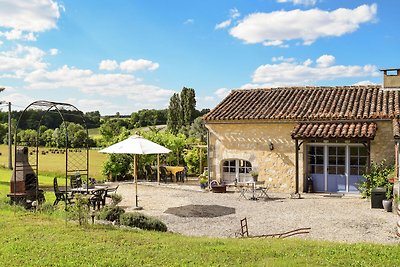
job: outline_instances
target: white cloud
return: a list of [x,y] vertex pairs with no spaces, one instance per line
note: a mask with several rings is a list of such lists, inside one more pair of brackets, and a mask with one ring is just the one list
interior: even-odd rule
[[188,19],[183,23],[184,25],[193,24],[194,23],[194,19],[190,19],[192,18]]
[[25,81],[30,89],[77,89],[84,93],[112,97],[122,97],[140,102],[146,99],[147,106],[150,103],[160,103],[161,106],[167,103],[170,97],[176,91],[164,89],[154,85],[144,84],[141,80],[130,74],[99,74],[87,69],[85,70],[67,66],[66,65],[54,71],[48,71],[44,69],[34,71],[26,75]]
[[50,0],[32,0],[28,1],[24,0],[1,0],[0,19],[0,27],[29,32],[42,32],[51,29],[56,28],[56,22],[60,15],[61,6],[57,2]]
[[305,45],[309,45],[319,38],[331,36],[338,37],[356,31],[362,23],[374,21],[377,13],[377,4],[369,5],[362,5],[354,9],[341,8],[331,11],[324,11],[319,9],[301,10],[298,9],[289,11],[282,10],[269,13],[254,13],[249,15],[234,27],[230,29],[230,34],[235,37],[249,44],[261,43],[265,45],[275,45],[282,46],[285,41],[301,39]]
[[43,58],[46,53],[39,48],[27,46],[17,45],[15,49],[8,51],[4,51],[0,52],[0,71],[5,72],[18,73],[23,74],[21,72],[47,68],[48,63],[43,62]]
[[22,31],[14,29],[10,31],[0,32],[0,36],[4,36],[7,40],[21,40],[32,41],[36,41],[36,37],[32,32],[25,34]]
[[231,24],[231,19],[227,19],[229,20],[226,20],[220,23],[215,25],[215,28],[216,30],[226,28],[230,26]]
[[286,3],[291,2],[296,5],[315,5],[317,2],[317,0],[277,0],[278,3]]
[[222,29],[229,27],[233,21],[239,17],[240,17],[240,12],[235,8],[229,10],[229,19],[226,20],[222,22],[215,25],[215,30]]
[[234,9],[230,9],[229,14],[230,12],[230,18],[235,19],[239,17],[240,17],[240,13],[237,8],[232,8]]
[[324,67],[328,67],[334,64],[336,59],[335,58],[334,56],[330,55],[321,55],[316,61],[319,67],[323,68]]
[[272,57],[272,62],[294,62],[295,60],[295,58],[286,58],[282,56],[278,57]]
[[231,91],[230,89],[226,88],[220,88],[215,91],[215,95],[219,98],[221,98],[221,99],[226,97]]
[[357,86],[368,85],[374,85],[376,84],[370,81],[366,80],[364,81],[360,81],[356,83],[352,84]]
[[303,62],[281,62],[277,64],[267,64],[259,66],[254,72],[252,76],[252,83],[241,86],[245,88],[265,87],[311,85],[318,81],[331,80],[343,78],[370,77],[375,77],[380,75],[376,66],[372,65],[366,65],[362,66],[354,65],[333,65],[335,61],[334,57],[330,55],[325,55],[318,58],[313,66],[313,62],[310,58]]
[[112,60],[102,60],[99,65],[99,69],[102,70],[106,70],[111,71],[117,69],[119,66],[117,62],[118,61]]
[[142,59],[136,60],[130,59],[120,63],[120,69],[125,71],[130,72],[141,70],[151,70],[151,71],[155,70],[159,68],[159,63],[156,63],[148,60]]
[[54,48],[53,48],[49,50],[49,54],[53,56],[54,56],[58,54],[58,49]]

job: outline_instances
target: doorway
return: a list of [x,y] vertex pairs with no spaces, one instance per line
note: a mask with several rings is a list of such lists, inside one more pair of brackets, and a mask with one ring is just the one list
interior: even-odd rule
[[368,157],[369,157],[367,148],[362,143],[311,143],[306,146],[307,154],[307,176],[312,177],[314,189],[315,192],[330,192],[353,193],[358,193],[357,183],[362,179],[367,167]]

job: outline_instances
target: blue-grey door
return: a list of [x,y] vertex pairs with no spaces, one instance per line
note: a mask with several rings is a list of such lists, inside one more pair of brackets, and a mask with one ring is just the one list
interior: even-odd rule
[[313,181],[313,187],[315,192],[324,192],[325,190],[325,155],[324,151],[325,149],[323,145],[313,145],[307,147],[308,165],[308,172],[311,177]]
[[365,146],[359,143],[334,143],[316,143],[307,145],[307,175],[312,177],[314,190],[316,192],[346,192],[355,193],[359,192],[358,187],[358,183],[363,179],[363,175],[366,170],[368,158],[368,152]]
[[346,179],[346,146],[328,146],[327,178],[327,192],[347,192]]

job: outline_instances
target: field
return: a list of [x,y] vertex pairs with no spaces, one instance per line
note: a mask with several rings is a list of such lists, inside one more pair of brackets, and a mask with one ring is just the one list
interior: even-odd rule
[[[51,176],[65,176],[65,154],[53,154],[49,153],[45,155],[39,154],[39,174],[47,174]],[[89,150],[89,176],[97,179],[98,180],[103,180],[104,178],[101,173],[101,169],[104,161],[109,157],[105,154],[99,153],[98,150]],[[0,166],[8,166],[8,149],[7,145],[0,145],[0,154],[1,152],[0,161]],[[77,153],[86,153],[82,151],[80,152],[74,152],[72,153],[74,157],[80,156]],[[46,151],[50,149],[44,148],[43,150]]]

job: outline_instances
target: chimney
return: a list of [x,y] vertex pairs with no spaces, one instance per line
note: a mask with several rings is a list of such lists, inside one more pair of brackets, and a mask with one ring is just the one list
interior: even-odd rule
[[382,69],[380,70],[384,73],[383,82],[383,88],[386,89],[400,89],[400,68],[392,68],[390,69]]

